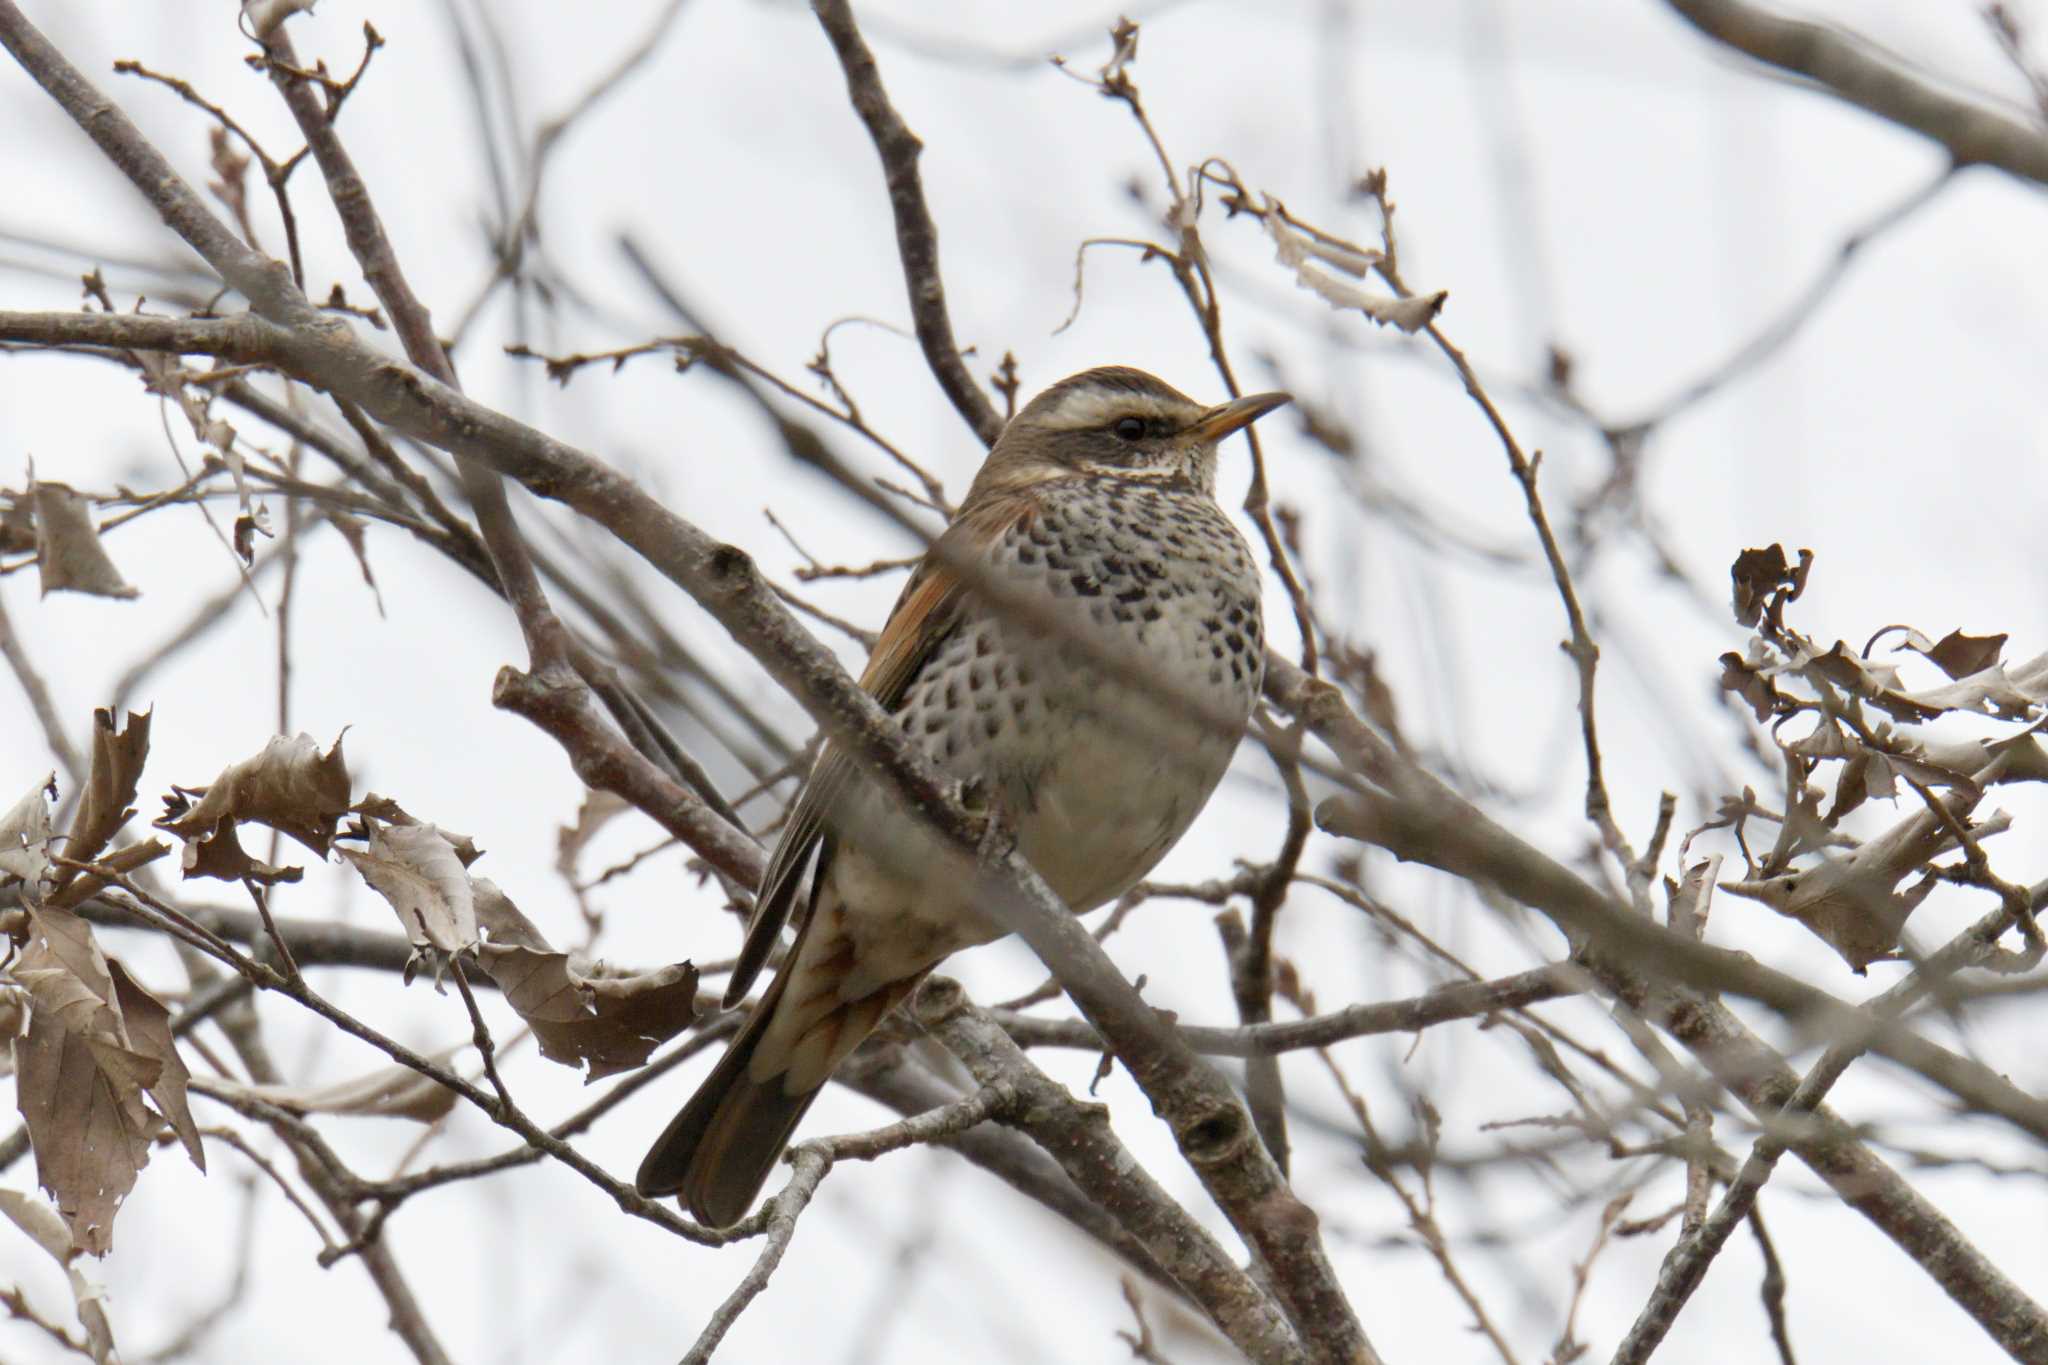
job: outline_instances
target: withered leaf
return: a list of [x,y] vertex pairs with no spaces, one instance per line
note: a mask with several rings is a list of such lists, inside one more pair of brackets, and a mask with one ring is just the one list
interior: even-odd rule
[[1953,630],[1932,646],[1919,651],[1952,679],[1961,679],[1986,669],[1998,663],[2008,636],[2004,633],[1985,636],[1969,636],[1958,630]]
[[20,1191],[0,1189],[0,1212],[66,1270],[80,1325],[85,1329],[88,1350],[96,1365],[103,1365],[117,1359],[110,1323],[104,1310],[104,1288],[91,1280],[78,1263],[79,1248],[62,1220],[52,1208]]
[[1920,721],[1937,717],[1947,708],[1903,691],[1897,670],[1889,665],[1871,663],[1853,652],[1845,642],[1839,641],[1825,654],[1811,656],[1803,662],[1823,678],[1866,700],[1899,720]]
[[554,951],[539,929],[490,878],[473,878],[471,883],[473,899],[478,923],[490,942],[504,946],[521,946],[544,952]]
[[1265,194],[1262,222],[1273,241],[1277,260],[1294,274],[1297,283],[1337,309],[1356,308],[1377,324],[1394,326],[1411,334],[1428,325],[1441,310],[1447,298],[1447,291],[1404,297],[1374,294],[1345,283],[1321,267],[1326,264],[1353,278],[1365,278],[1380,254],[1344,246],[1295,229],[1288,221],[1283,204]]
[[1802,550],[1797,568],[1788,563],[1782,544],[1774,544],[1766,548],[1749,548],[1742,551],[1731,565],[1732,603],[1736,620],[1742,625],[1753,627],[1760,622],[1766,599],[1781,588],[1790,590],[1790,597],[1798,597],[1812,560],[1811,552]]
[[[203,1153],[185,1101],[186,1071],[172,1044],[167,1010],[101,953],[87,923],[67,911],[29,907],[32,931],[11,972],[30,997],[29,1028],[14,1044],[18,1103],[36,1156],[39,1183],[51,1193],[80,1247],[97,1256],[109,1249],[114,1215],[147,1161],[150,1144],[164,1121],[169,1123],[203,1171]],[[144,1101],[145,1091],[158,1105],[154,1112]]]
[[560,827],[557,838],[556,870],[573,881],[583,851],[600,830],[613,819],[632,808],[629,803],[614,793],[597,789],[589,789],[578,811],[574,824]]
[[135,1054],[68,1029],[47,1011],[33,1008],[28,1032],[15,1043],[18,1103],[36,1158],[38,1183],[50,1192],[79,1246],[99,1256],[110,1248],[112,1220],[146,1162],[155,1123],[140,1099],[143,1085],[157,1077]]
[[356,868],[368,884],[392,905],[413,944],[452,953],[473,946],[479,939],[475,906],[470,881],[458,852],[447,836],[432,824],[390,825],[365,817],[367,849],[342,848],[337,851]]
[[[202,788],[173,787],[166,812],[154,825],[187,841],[186,876],[222,874],[196,871],[195,866],[215,866],[207,852],[195,854],[189,843],[232,838],[235,823],[248,820],[277,829],[325,858],[341,817],[348,811],[351,784],[339,737],[324,755],[311,736],[273,737],[259,754],[230,766],[212,783]],[[219,857],[231,867],[235,860],[224,851]]]
[[186,1098],[190,1075],[176,1050],[170,1023],[170,1011],[151,993],[133,979],[118,959],[107,959],[117,1005],[131,1045],[138,1053],[158,1061],[162,1065],[156,1080],[145,1085],[157,1109],[178,1136],[194,1165],[203,1173],[206,1168],[203,1147]]
[[643,1065],[655,1047],[684,1029],[695,1017],[697,968],[686,962],[623,978],[578,972],[567,955],[519,945],[485,943],[479,957],[515,1011],[531,1026],[544,1057],[569,1066],[587,1066],[587,1083]]
[[336,529],[350,549],[358,564],[363,581],[372,593],[380,618],[386,615],[384,603],[368,556],[366,526],[362,520],[338,508],[322,508],[322,514]]
[[[426,823],[406,812],[394,799],[370,792],[349,808],[350,812],[397,826],[414,826]],[[464,867],[472,865],[483,853],[470,836],[457,833],[437,826],[442,837],[451,844]],[[367,839],[367,821],[352,827],[346,838]]]
[[1771,681],[1742,655],[1729,651],[1719,657],[1722,667],[1721,688],[1736,695],[1750,705],[1759,723],[1767,722],[1775,712],[1781,698]]
[[32,494],[0,489],[0,554],[35,550],[37,544]]
[[[1896,952],[1905,921],[1930,892],[1937,879],[1926,864],[1954,844],[1948,822],[1927,809],[1917,810],[1846,856],[1826,858],[1817,865],[1752,880],[1724,883],[1722,889],[1759,901],[1805,925],[1861,973],[1869,963]],[[1953,820],[1966,823],[1982,795],[1974,790],[1941,798]],[[1980,838],[2005,826],[2002,815],[1977,825]],[[1922,877],[1913,886],[1901,885],[1918,872]]]
[[[92,861],[135,812],[132,806],[150,741],[151,713],[129,713],[126,731],[118,731],[111,710],[102,707],[94,711],[90,768],[77,813],[69,829],[64,850],[66,857],[81,862]],[[55,880],[60,889],[76,875],[76,868],[65,868]]]
[[[453,1109],[457,1093],[409,1067],[393,1064],[354,1079],[320,1087],[250,1085],[214,1078],[205,1084],[209,1093],[246,1096],[265,1101],[297,1115],[317,1113],[346,1116],[393,1117],[428,1123],[437,1121]],[[454,1054],[449,1049],[431,1059],[444,1062]]]
[[1945,711],[1967,711],[2010,719],[2025,718],[2035,705],[2048,698],[2048,682],[2037,669],[2008,671],[2003,665],[1994,664],[1948,684],[1905,694],[1912,703],[1939,713]]
[[14,979],[31,997],[35,1008],[56,1017],[66,1027],[81,1032],[97,1030],[113,1035],[119,1034],[119,1021],[110,966],[85,920],[68,911],[32,906],[26,908],[31,928],[30,941],[9,969]]
[[1875,756],[1859,750],[1858,754],[1842,765],[1838,776],[1833,804],[1826,818],[1832,826],[1863,803],[1871,794],[1868,782],[1867,759]]
[[38,481],[31,490],[35,505],[37,562],[42,596],[61,589],[128,600],[139,596],[138,590],[126,583],[100,543],[99,534],[92,521],[90,500],[65,485]]
[[183,846],[181,856],[182,877],[186,879],[209,878],[235,882],[252,881],[265,885],[299,882],[303,876],[303,868],[289,865],[272,866],[249,855],[240,843],[237,828],[231,820],[223,823],[208,836],[187,841]]
[[51,806],[56,798],[55,774],[53,770],[0,818],[0,886],[13,881],[38,884],[50,874],[49,844],[52,837]]
[[475,879],[474,889],[478,918],[489,935],[478,956],[514,1010],[531,1026],[544,1057],[568,1066],[587,1066],[587,1082],[643,1065],[654,1048],[694,1021],[698,972],[688,962],[630,976],[611,975],[599,969],[580,970],[566,954],[554,951],[533,923],[489,879]]
[[1872,963],[1896,953],[1905,922],[1937,882],[1931,874],[1902,891],[1895,891],[1881,878],[1833,871],[1840,864],[1825,864],[1810,871],[1751,881],[1722,883],[1723,890],[1762,902],[1780,914],[1797,920],[1832,948],[1860,975]]

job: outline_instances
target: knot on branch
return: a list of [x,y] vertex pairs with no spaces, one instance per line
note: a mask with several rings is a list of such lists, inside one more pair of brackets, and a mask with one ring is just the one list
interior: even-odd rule
[[941,976],[928,977],[916,993],[911,1001],[913,1015],[917,1022],[928,1030],[936,1030],[966,1006],[966,993],[954,979]]
[[1192,1162],[1206,1165],[1229,1161],[1236,1158],[1251,1138],[1252,1130],[1244,1110],[1235,1104],[1218,1099],[1211,1099],[1197,1107],[1188,1120],[1179,1126],[1176,1136],[1183,1151]]
[[751,557],[740,547],[723,542],[710,552],[708,570],[713,579],[729,587],[747,587],[759,576]]

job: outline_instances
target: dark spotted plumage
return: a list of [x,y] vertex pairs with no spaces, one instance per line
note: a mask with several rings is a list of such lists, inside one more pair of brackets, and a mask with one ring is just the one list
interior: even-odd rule
[[[1038,396],[1010,424],[986,461],[954,522],[909,580],[861,680],[932,759],[992,799],[1014,828],[1020,851],[1077,913],[1108,902],[1141,879],[1185,832],[1221,778],[1261,688],[1260,574],[1246,544],[1214,499],[1216,443],[1286,399],[1271,394],[1205,409],[1143,372],[1112,367],[1071,377]],[[798,797],[765,877],[727,1000],[742,997],[790,916],[805,868],[817,850],[811,902],[788,961],[717,1068],[650,1151],[637,1180],[643,1194],[679,1193],[696,1217],[723,1226],[743,1216],[802,1113],[835,1067],[944,956],[995,936],[969,903],[972,866],[896,809],[829,744]],[[1238,730],[1222,735],[1134,677],[1168,678],[1207,715],[1235,717]]]

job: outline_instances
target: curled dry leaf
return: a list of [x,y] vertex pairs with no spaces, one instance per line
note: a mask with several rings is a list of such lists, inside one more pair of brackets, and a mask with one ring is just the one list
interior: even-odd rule
[[608,791],[589,789],[579,809],[574,824],[560,827],[557,838],[556,870],[573,883],[577,878],[577,871],[582,853],[603,827],[616,817],[633,808],[624,799]]
[[1753,627],[1760,622],[1767,599],[1779,590],[1786,590],[1786,600],[1796,599],[1803,589],[1813,558],[1811,551],[1801,550],[1796,568],[1788,562],[1782,545],[1774,544],[1766,548],[1749,548],[1742,551],[1731,566],[1732,603],[1736,619],[1741,625]]
[[35,550],[37,546],[33,501],[30,494],[0,489],[0,553],[15,553]]
[[37,561],[42,595],[64,590],[123,599],[136,598],[140,592],[125,581],[104,550],[92,520],[90,501],[64,484],[38,482],[31,486],[35,507]]
[[145,351],[135,353],[148,391],[175,401],[195,436],[229,474],[237,493],[238,511],[232,534],[233,547],[245,565],[252,562],[255,535],[275,536],[266,506],[256,500],[249,485],[244,457],[236,443],[236,432],[231,423],[211,414],[216,392],[212,386],[188,382],[193,375],[173,356]]
[[321,509],[321,514],[340,534],[356,559],[363,581],[372,593],[380,619],[386,616],[385,606],[368,556],[367,543],[367,529],[364,521],[338,508],[329,507]]
[[118,1359],[111,1330],[103,1305],[104,1289],[88,1277],[79,1263],[79,1249],[63,1221],[47,1205],[20,1191],[0,1189],[0,1212],[66,1270],[79,1322],[86,1334],[87,1350],[98,1365]]
[[36,886],[48,878],[50,871],[49,843],[52,837],[51,808],[57,796],[54,770],[0,817],[0,887],[15,881]]
[[1952,679],[1961,679],[1996,665],[2009,636],[2003,633],[1986,636],[1972,636],[1954,629],[1938,642],[1930,643],[1920,631],[1908,629],[1898,649],[1909,649],[1921,654],[1935,664]]
[[554,951],[523,913],[489,880],[475,881],[475,903],[489,939],[479,950],[479,958],[514,1010],[530,1025],[544,1057],[568,1066],[587,1067],[586,1082],[642,1066],[655,1048],[694,1021],[698,972],[687,962],[629,976],[609,975],[598,969],[580,970],[566,954]]
[[9,972],[31,1000],[28,1031],[14,1043],[18,1103],[37,1159],[38,1182],[51,1193],[80,1247],[97,1256],[109,1249],[114,1215],[147,1161],[150,1144],[164,1122],[177,1133],[195,1164],[204,1171],[203,1151],[185,1099],[188,1074],[172,1043],[168,1011],[118,965],[103,956],[86,922],[67,911],[29,907],[31,934]]
[[368,816],[363,821],[367,847],[361,851],[344,847],[337,850],[393,908],[414,945],[452,953],[474,946],[479,938],[474,898],[463,860],[451,839],[432,824],[389,825]]
[[[371,792],[349,808],[350,812],[395,826],[414,826],[426,823],[408,813],[393,799]],[[472,865],[483,853],[471,837],[436,826],[442,837],[450,843],[465,868]],[[344,837],[351,839],[368,838],[367,821],[353,826]]]
[[2036,706],[2048,699],[2048,654],[2042,654],[2010,668],[1996,663],[1942,686],[1905,694],[1912,703],[1939,711],[1965,711],[2009,719],[2027,718]]
[[654,1048],[683,1030],[694,1019],[698,971],[688,962],[630,976],[612,977],[580,973],[565,954],[539,951],[521,946],[484,944],[480,952],[483,963],[511,1005],[532,1028],[544,1056],[568,1066],[587,1066],[587,1082],[644,1065]]
[[1750,706],[1758,723],[1767,723],[1785,700],[1770,680],[1770,669],[1758,653],[1759,642],[1753,640],[1749,657],[1730,651],[1722,654],[1718,661],[1722,667],[1720,685],[1723,690],[1733,693]]
[[1320,267],[1326,264],[1354,278],[1363,278],[1377,260],[1378,254],[1332,242],[1298,230],[1288,222],[1283,204],[1265,194],[1261,221],[1274,241],[1277,260],[1294,274],[1297,284],[1339,309],[1356,308],[1375,322],[1413,334],[1429,324],[1441,310],[1447,298],[1447,290],[1404,298],[1373,294],[1346,283]]
[[[297,1115],[317,1114],[399,1118],[425,1123],[436,1122],[454,1108],[457,1093],[410,1067],[394,1064],[351,1080],[320,1087],[252,1085],[216,1078],[205,1083],[206,1093],[259,1099]],[[456,1049],[447,1049],[429,1059],[444,1064]]]
[[311,737],[303,734],[293,737],[275,736],[258,755],[230,766],[210,785],[200,788],[173,787],[164,815],[153,824],[187,842],[183,854],[184,876],[229,879],[298,880],[298,868],[273,868],[257,862],[240,848],[235,826],[248,820],[280,830],[325,858],[341,818],[348,810],[351,784],[339,737],[324,755]]
[[[1897,950],[1905,922],[1937,882],[1927,863],[1955,845],[1947,824],[1931,810],[1920,809],[1844,857],[1827,857],[1817,865],[1756,879],[1723,883],[1723,890],[1765,903],[1779,913],[1798,920],[1834,949],[1858,972]],[[1979,791],[1962,791],[1942,799],[1955,820],[1967,827],[1970,813],[1982,798]],[[1980,838],[2007,828],[2010,819],[2000,811],[1973,829]],[[1901,884],[1918,872],[1922,879],[1904,888]]]
[[[94,711],[90,768],[77,813],[67,833],[64,855],[78,862],[92,861],[135,812],[132,806],[150,741],[151,714],[129,712],[126,731],[117,730],[113,712],[101,707]],[[76,875],[76,868],[65,868],[55,880],[59,889]]]

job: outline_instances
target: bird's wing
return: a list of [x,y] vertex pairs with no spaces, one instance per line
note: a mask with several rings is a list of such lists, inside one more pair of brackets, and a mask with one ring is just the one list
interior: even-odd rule
[[[894,712],[925,663],[957,627],[970,594],[964,581],[948,560],[980,560],[1001,537],[1027,524],[1037,504],[1027,493],[1015,491],[963,509],[914,570],[879,637],[860,681],[885,712]],[[813,882],[822,881],[832,850],[824,819],[856,772],[852,759],[838,746],[828,741],[799,793],[766,870],[724,1000],[729,1009],[743,999],[781,936],[814,848],[825,841]]]

